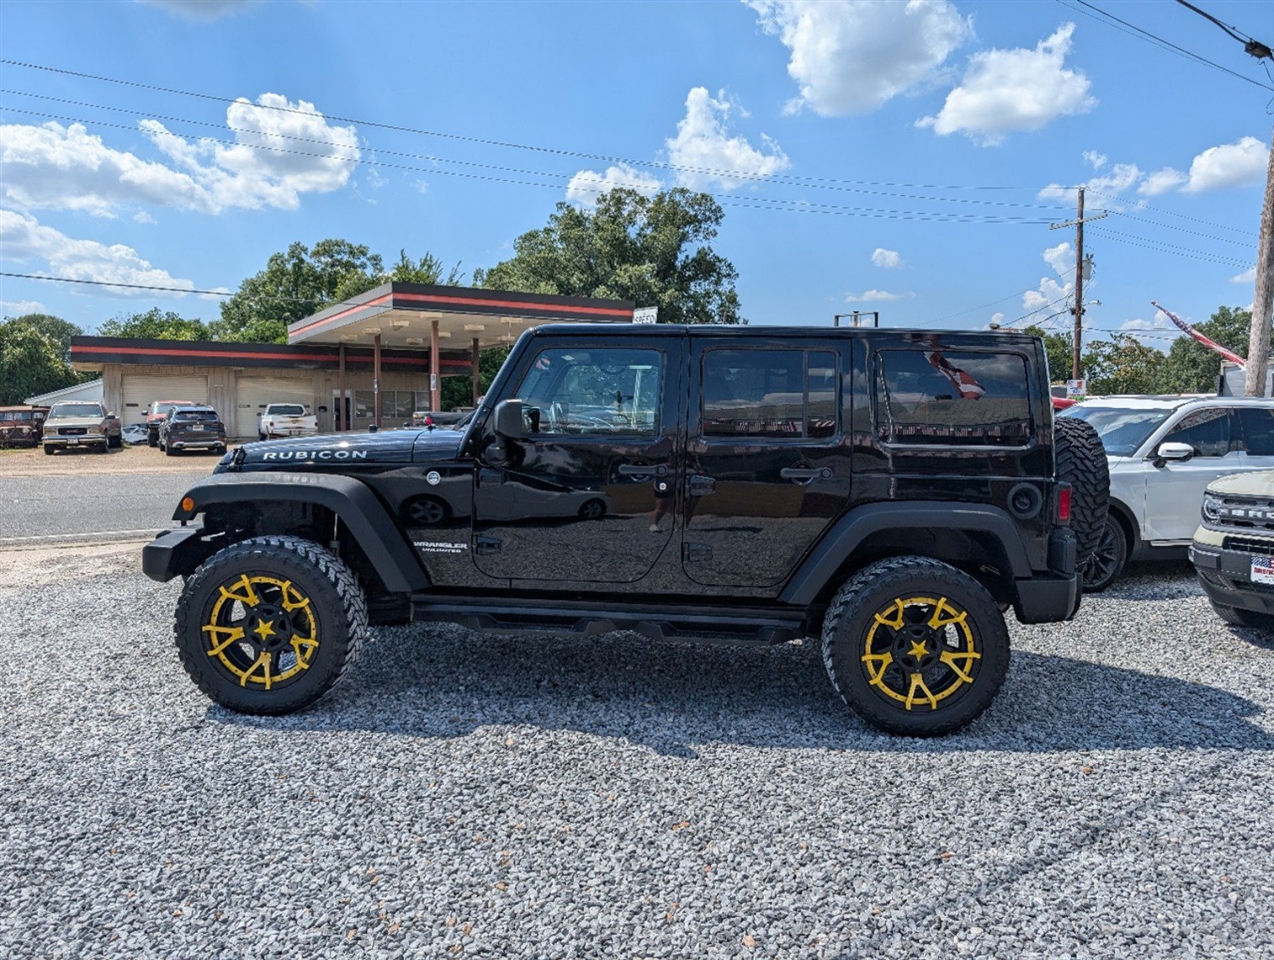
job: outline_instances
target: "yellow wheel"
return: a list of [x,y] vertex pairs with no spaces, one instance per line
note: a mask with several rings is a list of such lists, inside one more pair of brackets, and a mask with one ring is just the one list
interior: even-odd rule
[[946,564],[922,557],[901,557],[873,564],[852,577],[835,596],[825,619],[823,638],[824,662],[833,684],[849,706],[867,721],[890,732],[922,736],[942,735],[968,723],[989,706],[1004,679],[1009,659],[1008,633],[996,601],[976,580]]
[[186,583],[176,612],[175,639],[184,668],[212,700],[240,712],[271,714],[291,712],[315,702],[343,677],[354,661],[367,629],[366,601],[351,572],[337,557],[310,541],[294,537],[260,537],[229,546],[206,561]]

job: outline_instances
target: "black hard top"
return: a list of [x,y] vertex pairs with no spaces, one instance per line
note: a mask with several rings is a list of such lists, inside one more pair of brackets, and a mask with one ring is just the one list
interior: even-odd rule
[[582,336],[646,336],[655,337],[675,335],[724,339],[813,339],[866,338],[921,342],[938,340],[949,342],[958,340],[990,344],[1021,344],[1036,341],[1036,336],[1020,332],[854,327],[754,325],[618,324],[558,323],[534,328],[527,332],[535,337]]

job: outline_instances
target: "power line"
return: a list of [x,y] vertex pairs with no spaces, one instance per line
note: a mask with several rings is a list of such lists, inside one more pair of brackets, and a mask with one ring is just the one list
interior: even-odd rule
[[[724,205],[774,211],[858,216],[870,218],[965,223],[1015,223],[1037,225],[1051,222],[1045,218],[1000,216],[969,213],[896,210],[828,204],[758,197],[748,198],[748,203],[726,195],[709,194]],[[614,185],[602,177],[544,173],[530,174],[559,182],[547,183],[448,170],[432,166],[427,167],[365,159],[361,156],[345,156],[288,149],[276,146],[205,137],[204,141],[233,147],[284,155],[299,156],[354,165],[363,165],[492,182],[561,189],[564,181],[603,193]],[[98,126],[133,131],[131,126],[38,111],[9,108],[13,112],[76,123],[93,123]]]
[[[1239,228],[1224,224],[1220,224],[1172,211],[1150,206],[1142,201],[1137,201],[1138,210],[1147,210],[1169,216],[1222,230],[1226,230],[1247,236],[1248,232]],[[1089,192],[1096,196],[1122,203],[1125,199],[1117,195],[1103,192],[1089,188]],[[1123,214],[1118,211],[1110,212]]]
[[[223,124],[57,97],[18,90],[2,88],[0,94],[28,97],[62,104],[131,115],[147,119],[160,120],[252,135],[262,136],[262,131]],[[843,185],[839,183],[809,183],[810,188],[940,203],[961,203],[1038,210],[1056,210],[1056,205],[1032,204],[1009,201],[986,200],[970,197],[946,197],[896,193]],[[566,175],[483,163],[475,161],[456,160],[429,154],[421,154],[390,150],[368,145],[368,150],[376,154],[423,161],[486,169],[523,175],[561,177]],[[102,121],[78,118],[9,106],[3,109],[27,115],[130,130],[134,128]],[[263,135],[273,139],[332,147],[332,141],[275,132]],[[730,174],[731,178],[763,182],[773,178],[747,174]],[[254,145],[235,140],[232,145],[250,148]],[[360,159],[352,162],[369,162]],[[224,140],[216,142],[230,144]]]
[[655,160],[636,160],[629,158],[437,131],[397,124],[303,110],[295,107],[255,104],[242,98],[234,98],[110,77],[11,59],[0,59],[0,64],[158,92],[228,104],[245,103],[257,109],[300,115],[311,119],[319,115],[328,120],[412,135],[436,137],[461,142],[611,163],[651,167],[704,175],[789,183],[798,185],[837,184],[896,187],[910,189],[977,190],[1032,190],[1037,188],[996,185],[943,185],[854,180],[834,178],[777,174],[772,175],[742,174],[736,171],[690,166]]
[[[233,297],[235,293],[223,290],[205,290],[192,288],[141,284],[112,281],[91,280],[0,271],[0,276],[14,278],[82,285],[102,286],[157,291],[162,291],[223,297]],[[287,300],[299,302],[317,302],[309,298],[273,297],[258,297],[253,299]]]
[[1274,58],[1274,54],[1269,46],[1240,31],[1235,27],[1228,25],[1210,14],[1184,0],[1177,0],[1178,3],[1215,24],[1232,38],[1245,44],[1245,52],[1259,59]]
[[[1065,0],[1056,0],[1062,5],[1075,12],[1083,14],[1115,28],[1138,38],[1197,63],[1215,69],[1263,89],[1274,91],[1274,86],[1269,86],[1205,58],[1176,44],[1105,11],[1086,0],[1072,0],[1089,10],[1077,9]],[[1123,29],[1115,24],[1122,25]]]
[[1244,268],[1251,266],[1253,262],[1215,255],[1151,239],[1131,236],[1104,227],[1100,228],[1094,227],[1093,232],[1100,237],[1150,249],[1171,253],[1191,259],[1214,263],[1225,266]]

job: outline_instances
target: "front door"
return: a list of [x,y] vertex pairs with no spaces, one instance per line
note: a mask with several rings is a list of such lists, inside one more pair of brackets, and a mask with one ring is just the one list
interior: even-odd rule
[[591,338],[564,346],[560,342],[530,350],[507,398],[522,399],[525,424],[522,439],[498,441],[492,433],[479,439],[474,499],[473,562],[488,576],[544,581],[620,583],[638,580],[648,572],[672,539],[676,443],[683,368],[683,338],[646,336],[639,339]]
[[1203,494],[1208,484],[1219,477],[1253,468],[1243,454],[1242,431],[1237,408],[1219,406],[1189,411],[1158,440],[1155,447],[1167,442],[1188,444],[1194,452],[1189,460],[1165,461],[1157,468],[1150,459],[1145,462],[1142,469],[1147,473],[1145,536],[1150,541],[1189,541],[1198,525]]
[[701,400],[691,408],[686,473],[687,515],[682,544],[684,569],[690,578],[701,584],[765,587],[783,582],[830,522],[842,511],[849,495],[849,461],[842,453],[840,371],[847,369],[846,356],[828,347],[772,345],[755,348],[716,347],[707,339],[696,341],[692,354],[693,383],[690,395]]

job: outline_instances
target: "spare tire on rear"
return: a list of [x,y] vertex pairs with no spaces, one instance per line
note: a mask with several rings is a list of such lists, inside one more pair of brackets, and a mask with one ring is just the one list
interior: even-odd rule
[[1095,429],[1087,422],[1075,417],[1055,417],[1054,439],[1057,480],[1071,484],[1071,526],[1077,539],[1077,568],[1083,570],[1100,542],[1108,511],[1109,499],[1109,468],[1105,449]]

